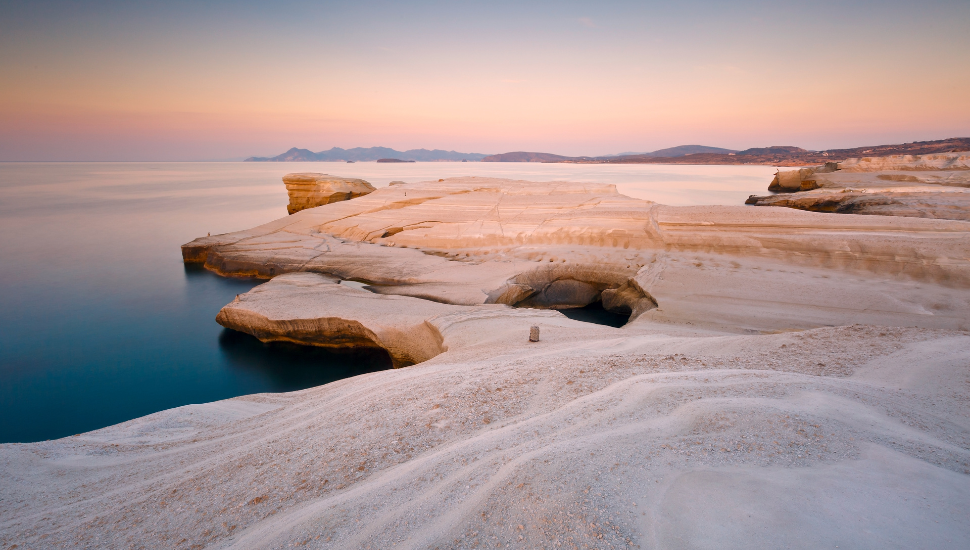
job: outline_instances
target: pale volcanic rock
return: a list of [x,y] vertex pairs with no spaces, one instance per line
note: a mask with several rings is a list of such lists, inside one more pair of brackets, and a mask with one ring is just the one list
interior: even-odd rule
[[[377,347],[387,351],[396,368],[426,361],[450,349],[486,344],[493,345],[498,341],[527,340],[531,325],[556,326],[561,337],[572,331],[576,336],[590,334],[588,324],[571,320],[558,313],[531,309],[513,310],[504,305],[463,306],[439,303],[417,298],[377,294],[337,283],[334,279],[314,273],[289,273],[278,277],[238,297],[220,311],[216,319],[223,326],[255,336],[264,342],[281,341],[324,347]],[[594,327],[593,332],[606,333],[617,330],[605,327]]]
[[917,155],[893,155],[881,157],[869,157],[851,158],[839,163],[839,169],[848,172],[904,171],[931,171],[970,170],[970,152],[956,152],[952,153],[944,153]]
[[774,192],[792,192],[803,191],[818,188],[818,186],[816,174],[822,174],[834,172],[838,170],[838,164],[830,162],[823,166],[817,167],[800,168],[795,170],[777,171],[773,179],[769,185],[768,190]]
[[715,206],[671,207],[624,197],[610,187],[584,184],[517,182],[479,178],[457,178],[449,181],[397,185],[354,200],[309,210],[248,231],[199,239],[182,247],[187,260],[203,261],[217,273],[268,277],[304,271],[369,282],[373,293],[408,296],[457,305],[503,304],[521,307],[563,309],[600,301],[607,310],[664,323],[691,324],[728,332],[801,329],[836,324],[866,323],[956,329],[970,327],[970,243],[967,222],[891,217],[841,216],[789,210]]
[[367,181],[360,179],[346,178],[318,173],[293,173],[283,176],[283,181],[286,187],[289,198],[287,209],[289,214],[293,214],[302,210],[341,201],[349,200],[372,192],[376,189]]
[[557,266],[554,277],[580,280],[594,272],[598,281],[588,281],[614,290],[624,284],[657,252],[714,252],[789,261],[802,265],[903,275],[917,280],[944,281],[951,285],[970,286],[970,245],[965,236],[970,225],[960,221],[831,215],[787,210],[721,206],[699,207],[669,207],[619,195],[613,186],[559,182],[539,183],[481,178],[453,178],[440,182],[420,182],[383,188],[357,199],[307,210],[250,230],[201,238],[183,246],[183,257],[226,275],[269,277],[291,271],[311,271],[380,284],[381,292],[414,295],[457,304],[483,304],[514,279],[530,272],[549,273],[549,266]]
[[372,293],[409,296],[456,305],[504,304],[521,307],[563,309],[600,301],[607,310],[657,322],[703,326],[722,331],[771,331],[860,323],[957,329],[970,327],[970,243],[966,237],[970,224],[964,222],[859,216],[838,216],[789,210],[715,206],[671,207],[623,197],[608,186],[462,178],[452,180],[400,185],[355,200],[306,211],[250,231],[199,239],[182,248],[186,255],[221,273],[272,277],[285,273],[307,271],[372,283]]
[[425,361],[442,352],[442,339],[436,329],[427,323],[428,319],[462,307],[442,304],[414,298],[379,295],[339,284],[334,280],[315,273],[291,273],[278,277],[238,297],[219,312],[215,321],[226,327],[253,335],[265,342],[284,341],[327,347],[377,347],[387,350],[396,367],[405,366]]
[[[0,445],[0,542],[5,548],[133,546],[239,548],[410,548],[555,547],[556,542],[596,548],[641,547],[964,548],[970,545],[970,522],[964,508],[970,497],[969,337],[966,332],[856,326],[767,335],[692,334],[645,327],[562,337],[547,324],[538,343],[527,343],[527,330],[511,340],[503,333],[487,346],[455,348],[414,367],[368,374],[297,392],[246,396],[211,404],[181,407],[78,436],[26,445]],[[470,326],[467,335],[488,334],[481,326]]]
[[[407,368],[367,374],[298,392],[256,395],[169,410],[93,432],[51,442],[0,445],[0,547],[415,548],[629,548],[965,548],[970,546],[970,368],[970,223],[950,220],[826,214],[779,208],[668,207],[620,196],[607,186],[461,178],[393,186],[356,199],[313,208],[247,231],[198,239],[182,247],[184,258],[225,274],[273,278],[222,309],[220,322],[270,341],[281,339],[316,345],[350,344],[383,346],[401,364],[428,358]],[[635,318],[620,330],[571,320],[559,312],[506,306],[566,307],[597,299]],[[377,294],[335,283],[337,278],[367,281]],[[528,342],[532,326],[540,327],[541,341]]]
[[[291,271],[312,271],[379,284],[379,292],[407,294],[457,304],[482,304],[512,277],[535,270],[549,274],[546,264],[555,264],[555,272],[534,291],[539,292],[557,279],[571,279],[570,272],[598,273],[597,289],[618,288],[637,272],[630,250],[663,245],[650,222],[653,203],[619,195],[613,185],[521,182],[483,178],[455,178],[443,181],[396,185],[353,200],[308,210],[247,231],[198,239],[182,247],[185,261],[204,261],[207,267],[223,274],[268,277]],[[560,256],[548,255],[560,247],[564,247]]]
[[902,155],[850,159],[837,165],[837,170],[832,169],[833,163],[820,167],[778,172],[767,190],[784,194],[765,196],[751,196],[745,203],[757,206],[779,206],[819,212],[931,218],[970,221],[970,153],[942,153],[926,155]]

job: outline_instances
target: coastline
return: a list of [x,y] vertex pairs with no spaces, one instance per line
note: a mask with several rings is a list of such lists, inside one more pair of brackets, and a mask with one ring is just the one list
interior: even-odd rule
[[[293,340],[358,323],[391,351],[413,345],[415,323],[427,328],[433,356],[412,366],[366,374],[298,392],[254,395],[174,409],[62,440],[0,446],[3,469],[3,544],[120,545],[146,540],[161,546],[265,547],[480,547],[484,545],[628,547],[720,544],[933,546],[959,547],[970,540],[970,524],[958,511],[970,495],[970,422],[965,408],[970,340],[970,268],[965,221],[805,212],[778,207],[668,206],[625,197],[609,186],[563,182],[516,182],[484,178],[449,178],[382,187],[362,196],[309,209],[243,232],[201,238],[182,249],[186,257],[224,275],[253,275],[271,279],[223,308],[260,315]],[[625,303],[632,320],[621,329],[569,320],[554,308],[608,297],[607,291],[655,304]],[[222,319],[229,327],[275,339],[248,314]],[[381,284],[377,294],[336,284],[324,275]],[[340,320],[305,331],[308,322],[321,319]],[[528,342],[530,326],[540,326],[540,342]],[[331,290],[300,295],[317,283]],[[928,509],[915,495],[939,504]]]

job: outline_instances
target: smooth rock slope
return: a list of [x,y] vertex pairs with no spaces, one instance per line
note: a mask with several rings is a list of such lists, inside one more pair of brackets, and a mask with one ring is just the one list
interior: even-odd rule
[[[970,420],[968,416],[970,340],[965,332],[851,326],[769,335],[734,335],[598,328],[589,334],[542,328],[543,341],[529,345],[526,334],[465,348],[458,346],[418,366],[365,375],[297,393],[249,396],[217,403],[184,407],[60,441],[0,447],[0,543],[22,547],[401,548],[563,547],[568,548],[723,548],[727,547],[964,548],[970,543],[970,523],[964,509],[970,495]],[[484,333],[482,324],[466,333]],[[508,322],[496,316],[492,327]]]

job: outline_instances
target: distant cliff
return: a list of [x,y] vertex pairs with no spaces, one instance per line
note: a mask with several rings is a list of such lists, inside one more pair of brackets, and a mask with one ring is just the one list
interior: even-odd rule
[[315,153],[307,149],[300,149],[295,147],[282,154],[274,157],[250,157],[245,161],[254,162],[287,162],[310,161],[376,161],[380,159],[392,158],[404,161],[479,161],[486,157],[486,154],[470,153],[463,153],[454,151],[415,149],[401,152],[390,148],[379,147],[343,149],[335,147],[329,150]]

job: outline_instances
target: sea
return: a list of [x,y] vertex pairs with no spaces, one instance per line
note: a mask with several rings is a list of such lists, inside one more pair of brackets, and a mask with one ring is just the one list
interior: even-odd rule
[[763,194],[776,168],[763,166],[597,165],[523,163],[252,163],[238,162],[10,163],[0,163],[0,443],[29,442],[59,438],[108,426],[165,409],[255,393],[295,391],[390,367],[386,354],[363,351],[340,352],[288,344],[264,344],[250,336],[223,328],[213,320],[222,306],[264,281],[216,276],[197,265],[184,265],[179,246],[199,236],[237,231],[286,216],[287,195],[280,178],[290,172],[320,172],[363,179],[380,188],[395,180],[414,182],[458,176],[497,177],[536,181],[612,182],[622,194],[672,205],[741,205],[749,194]]

